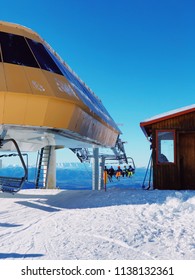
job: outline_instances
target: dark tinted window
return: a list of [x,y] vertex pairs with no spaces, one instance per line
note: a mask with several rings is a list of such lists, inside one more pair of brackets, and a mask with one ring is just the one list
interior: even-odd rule
[[3,61],[7,63],[11,63],[15,64],[28,66],[33,67],[39,67],[30,49],[29,48],[27,43],[24,37],[17,35],[7,33],[3,32],[0,32],[0,42],[2,51]]
[[27,39],[28,42],[39,64],[42,69],[62,75],[62,74],[55,62],[53,61],[51,57],[46,50],[44,46],[40,43],[30,39]]
[[2,58],[1,47],[1,43],[0,45],[0,62],[2,62]]

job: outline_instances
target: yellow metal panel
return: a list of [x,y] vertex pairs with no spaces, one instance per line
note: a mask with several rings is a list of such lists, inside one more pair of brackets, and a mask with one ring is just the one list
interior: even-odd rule
[[22,31],[21,28],[17,28],[17,27],[8,23],[0,23],[0,31],[13,34],[22,35]]
[[45,71],[43,70],[38,68],[28,67],[24,67],[24,70],[26,74],[27,78],[33,93],[36,94],[44,96],[51,96],[55,95],[50,86],[42,71]]
[[71,131],[77,131],[75,132],[80,133],[81,126],[84,118],[83,114],[85,113],[78,107],[75,107],[74,114],[72,115],[76,117],[73,117],[70,121],[69,125],[69,129],[73,130]]
[[64,76],[54,73],[48,71],[44,71],[43,73],[51,87],[53,92],[56,97],[62,98],[67,100],[71,100],[79,102],[79,99],[71,86]]
[[16,24],[5,22],[0,21],[0,31],[12,34],[20,35],[25,37],[30,38],[39,42],[41,41],[41,39],[39,35],[37,33],[30,29],[26,27]]
[[28,95],[27,98],[26,111],[24,121],[24,125],[29,126],[43,126],[46,112],[48,103],[48,99],[49,98],[40,96],[34,95]]
[[[75,107],[75,108],[72,119],[70,120],[69,129],[69,130],[77,132],[77,133],[90,138],[94,139],[96,132],[93,128],[94,128],[94,123],[98,122],[97,121],[79,107]],[[103,127],[102,124],[101,127]]]
[[44,126],[48,126],[58,128],[67,128],[71,118],[74,118],[73,114],[75,106],[74,104],[63,101],[65,100],[61,100],[54,98],[50,98],[49,101],[46,114],[45,117]]
[[3,118],[4,104],[4,100],[5,96],[3,92],[0,92],[0,124],[4,123],[3,122]]
[[23,94],[18,94],[7,92],[5,96],[4,111],[3,120],[4,124],[14,124],[18,125],[23,124],[25,115],[27,99],[25,95]]
[[21,35],[27,38],[29,38],[36,41],[37,42],[42,42],[42,40],[40,36],[36,33],[33,31],[29,29],[24,29],[21,31]]
[[32,92],[26,76],[24,70],[24,66],[17,65],[6,63],[4,63],[4,68],[6,80],[7,88],[8,91],[13,92],[26,93],[30,93]]
[[0,91],[6,91],[7,89],[6,88],[5,75],[4,74],[3,63],[0,63]]

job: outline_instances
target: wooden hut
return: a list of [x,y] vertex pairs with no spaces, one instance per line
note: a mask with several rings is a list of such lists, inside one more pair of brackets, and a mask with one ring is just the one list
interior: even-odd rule
[[195,104],[185,107],[162,114],[141,122],[140,125],[147,138],[151,141],[151,145],[153,166],[153,187],[156,189],[195,189]]

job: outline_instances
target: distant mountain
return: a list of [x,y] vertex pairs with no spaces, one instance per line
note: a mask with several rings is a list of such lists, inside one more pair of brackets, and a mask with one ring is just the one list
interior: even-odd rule
[[57,163],[56,166],[57,169],[80,169],[78,170],[83,169],[90,168],[91,170],[92,165],[91,163],[87,163],[75,162],[64,162],[62,163]]
[[[92,189],[92,164],[88,163],[78,163],[74,162],[72,163],[63,163],[57,164],[56,173],[56,179],[57,187],[64,189]],[[130,186],[138,186],[142,185],[143,180],[146,170],[145,168],[137,168],[135,173],[132,178],[122,178],[118,181],[114,178],[112,183],[108,182],[108,187],[117,186],[119,185],[123,187]],[[15,177],[21,177],[24,175],[22,167],[18,166],[8,166],[0,169],[0,176]],[[34,184],[36,176],[36,167],[28,167],[28,183],[26,183],[26,188],[34,188],[35,186]]]

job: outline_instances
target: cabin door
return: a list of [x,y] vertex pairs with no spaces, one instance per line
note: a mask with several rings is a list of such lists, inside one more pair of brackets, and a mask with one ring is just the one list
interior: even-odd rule
[[180,177],[181,189],[195,189],[195,133],[183,133],[179,134],[179,151],[180,169]]

